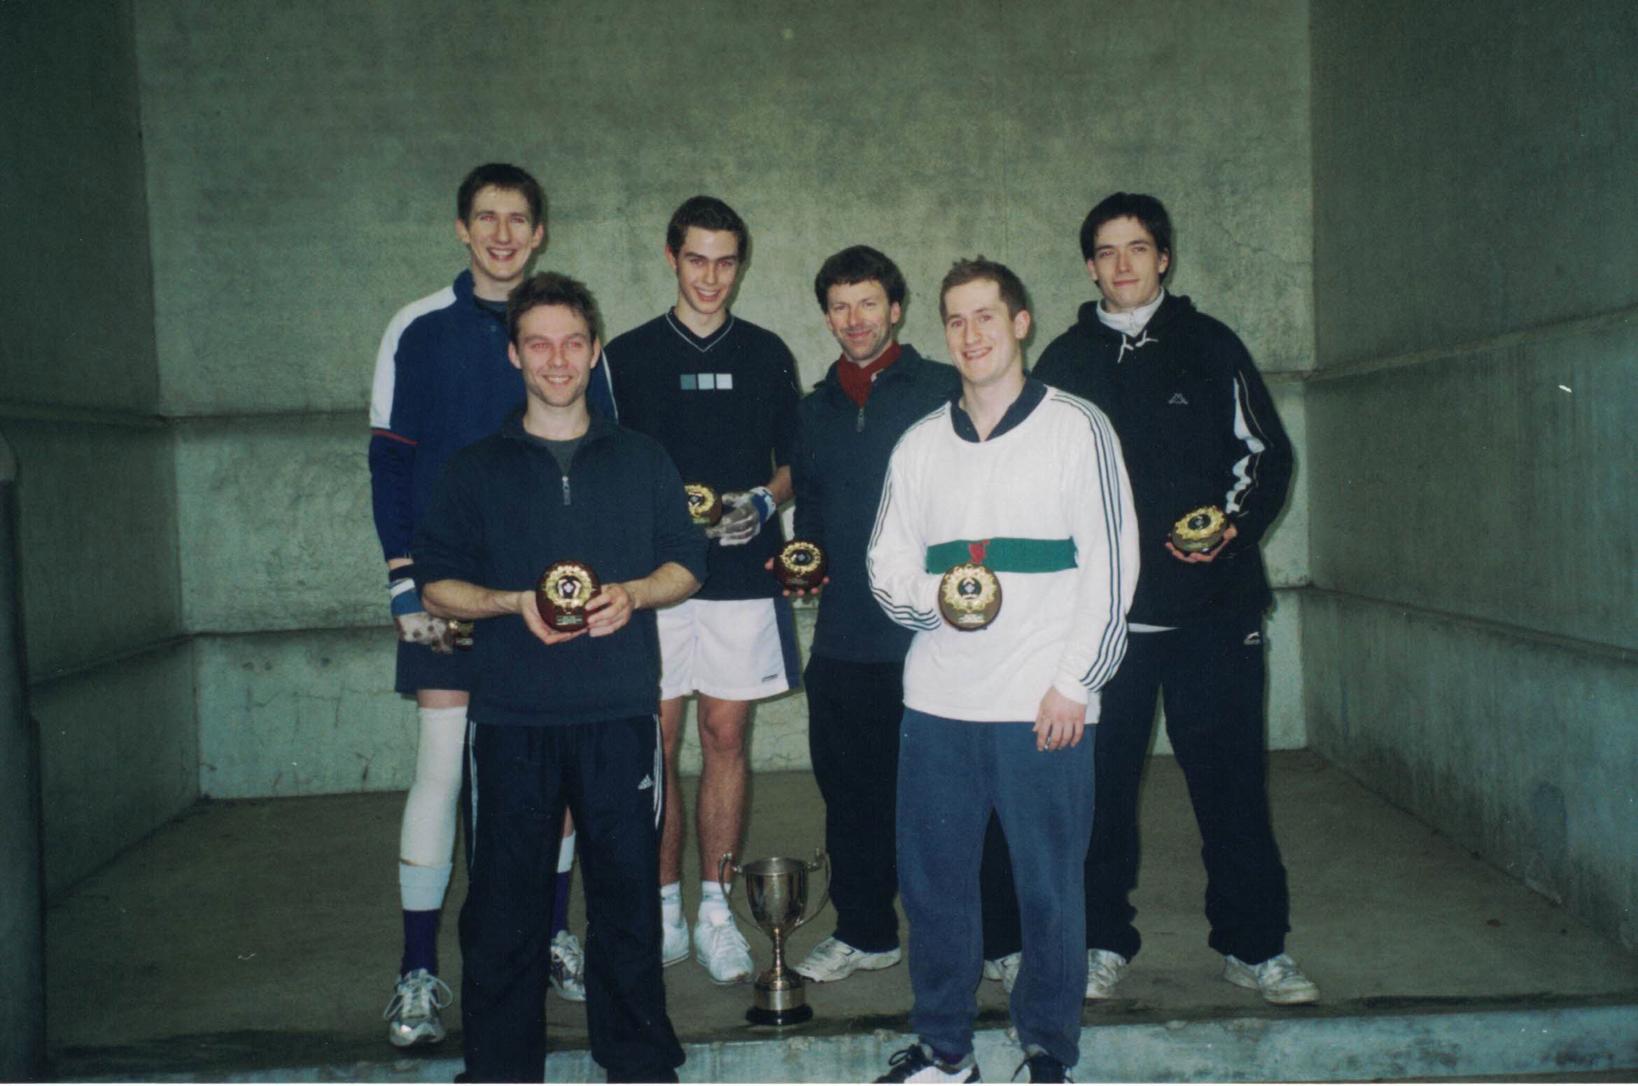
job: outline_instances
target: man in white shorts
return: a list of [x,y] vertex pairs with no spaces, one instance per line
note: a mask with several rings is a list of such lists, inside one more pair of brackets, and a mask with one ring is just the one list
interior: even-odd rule
[[790,606],[764,565],[783,542],[776,508],[791,497],[789,467],[792,417],[799,397],[794,356],[778,336],[731,314],[730,303],[749,238],[743,219],[718,198],[696,195],[679,206],[668,225],[664,252],[679,284],[674,307],[608,343],[605,359],[621,424],[656,438],[671,456],[685,483],[707,485],[723,498],[723,519],[705,532],[712,540],[705,583],[696,597],[657,612],[662,661],[660,717],[665,751],[665,809],[660,858],[663,939],[662,960],[668,965],[687,958],[691,944],[680,897],[685,818],[676,778],[686,697],[696,693],[703,766],[695,815],[702,868],[701,899],[692,942],[695,956],[719,985],[748,981],[752,968],[748,944],[735,925],[715,868],[724,851],[737,851],[743,830],[748,772],[746,737],[751,702],[792,689],[799,668]]

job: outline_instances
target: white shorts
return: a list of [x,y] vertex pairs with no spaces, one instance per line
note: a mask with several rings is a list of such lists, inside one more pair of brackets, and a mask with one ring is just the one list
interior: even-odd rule
[[787,598],[742,600],[687,600],[656,612],[662,661],[661,700],[666,700],[698,693],[725,700],[748,701],[772,696],[796,687],[799,665],[793,620]]

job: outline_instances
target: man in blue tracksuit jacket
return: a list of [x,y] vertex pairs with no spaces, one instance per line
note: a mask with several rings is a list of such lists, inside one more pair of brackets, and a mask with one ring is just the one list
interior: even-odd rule
[[[567,807],[577,823],[587,902],[586,993],[592,1055],[614,1081],[673,1081],[683,1056],[666,1014],[659,953],[658,820],[662,804],[657,720],[660,662],[653,610],[688,597],[704,577],[705,538],[690,520],[680,477],[659,444],[587,410],[586,391],[600,353],[595,303],[583,285],[565,276],[543,273],[518,286],[508,303],[509,358],[524,376],[526,405],[495,433],[452,458],[414,540],[416,575],[427,610],[442,618],[476,620],[473,695],[469,711],[469,894],[461,913],[462,1007],[467,1075],[476,1081],[539,1081],[543,1078],[548,947],[544,921],[557,828]],[[602,582],[581,629],[565,633],[550,629],[536,607],[534,587],[545,568],[562,559],[586,563]]]
[[810,756],[826,808],[826,844],[831,860],[831,899],[837,910],[836,929],[795,968],[813,982],[839,981],[856,971],[886,968],[900,961],[894,819],[903,662],[912,634],[887,619],[870,591],[865,555],[890,455],[903,431],[960,391],[960,377],[952,367],[925,359],[912,346],[895,341],[907,287],[899,268],[881,252],[860,244],[827,258],[815,279],[815,296],[842,353],[819,385],[798,405],[795,449],[791,460],[796,536],[822,546],[829,568],[804,681],[808,699]]

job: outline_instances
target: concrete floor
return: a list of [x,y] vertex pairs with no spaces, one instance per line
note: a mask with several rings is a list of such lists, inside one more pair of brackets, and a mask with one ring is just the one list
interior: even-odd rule
[[[1146,946],[1114,1001],[1088,1006],[1079,1079],[1409,1078],[1550,1073],[1603,1075],[1638,1066],[1638,958],[1375,796],[1315,755],[1295,752],[1270,759],[1276,827],[1290,874],[1293,926],[1288,948],[1323,989],[1319,1007],[1278,1010],[1217,979],[1221,961],[1206,947],[1198,837],[1174,760],[1153,758],[1144,795],[1145,867],[1136,899]],[[458,1004],[443,1050],[407,1061],[388,1048],[381,1019],[398,957],[396,842],[401,793],[201,804],[81,885],[48,915],[48,1028],[55,1073],[63,1078],[226,1077],[445,1079],[459,1064]],[[767,1034],[742,1024],[750,989],[715,987],[692,961],[666,970],[671,1018],[690,1052],[685,1079],[854,1079],[899,1043],[911,999],[903,966],[807,990],[817,1018],[747,1064],[743,1042]],[[810,774],[777,772],[756,778],[746,856],[807,855],[822,841],[822,810]],[[550,996],[547,1005],[555,1078],[597,1073],[586,1064],[584,1008]],[[992,1081],[1004,1078],[1018,1055],[1005,1049],[1006,1004],[999,984],[983,983],[980,1053]],[[458,867],[445,918],[444,976],[458,992],[460,964],[453,923],[465,887]],[[831,930],[828,910],[791,940],[797,958]],[[693,908],[698,859],[691,856],[684,897]],[[752,932],[753,952],[766,964],[767,941]]]

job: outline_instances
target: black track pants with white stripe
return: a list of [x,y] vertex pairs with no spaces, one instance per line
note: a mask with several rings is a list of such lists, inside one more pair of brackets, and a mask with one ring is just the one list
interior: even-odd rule
[[643,717],[570,726],[538,727],[473,724],[468,753],[468,895],[459,917],[463,972],[461,1002],[466,1070],[477,1081],[542,1081],[544,1073],[550,895],[565,806],[574,816],[587,907],[586,967],[587,1013],[592,1055],[613,1080],[664,1081],[684,1059],[666,1013],[660,961],[660,921],[657,878],[658,818],[661,782],[655,718]]

